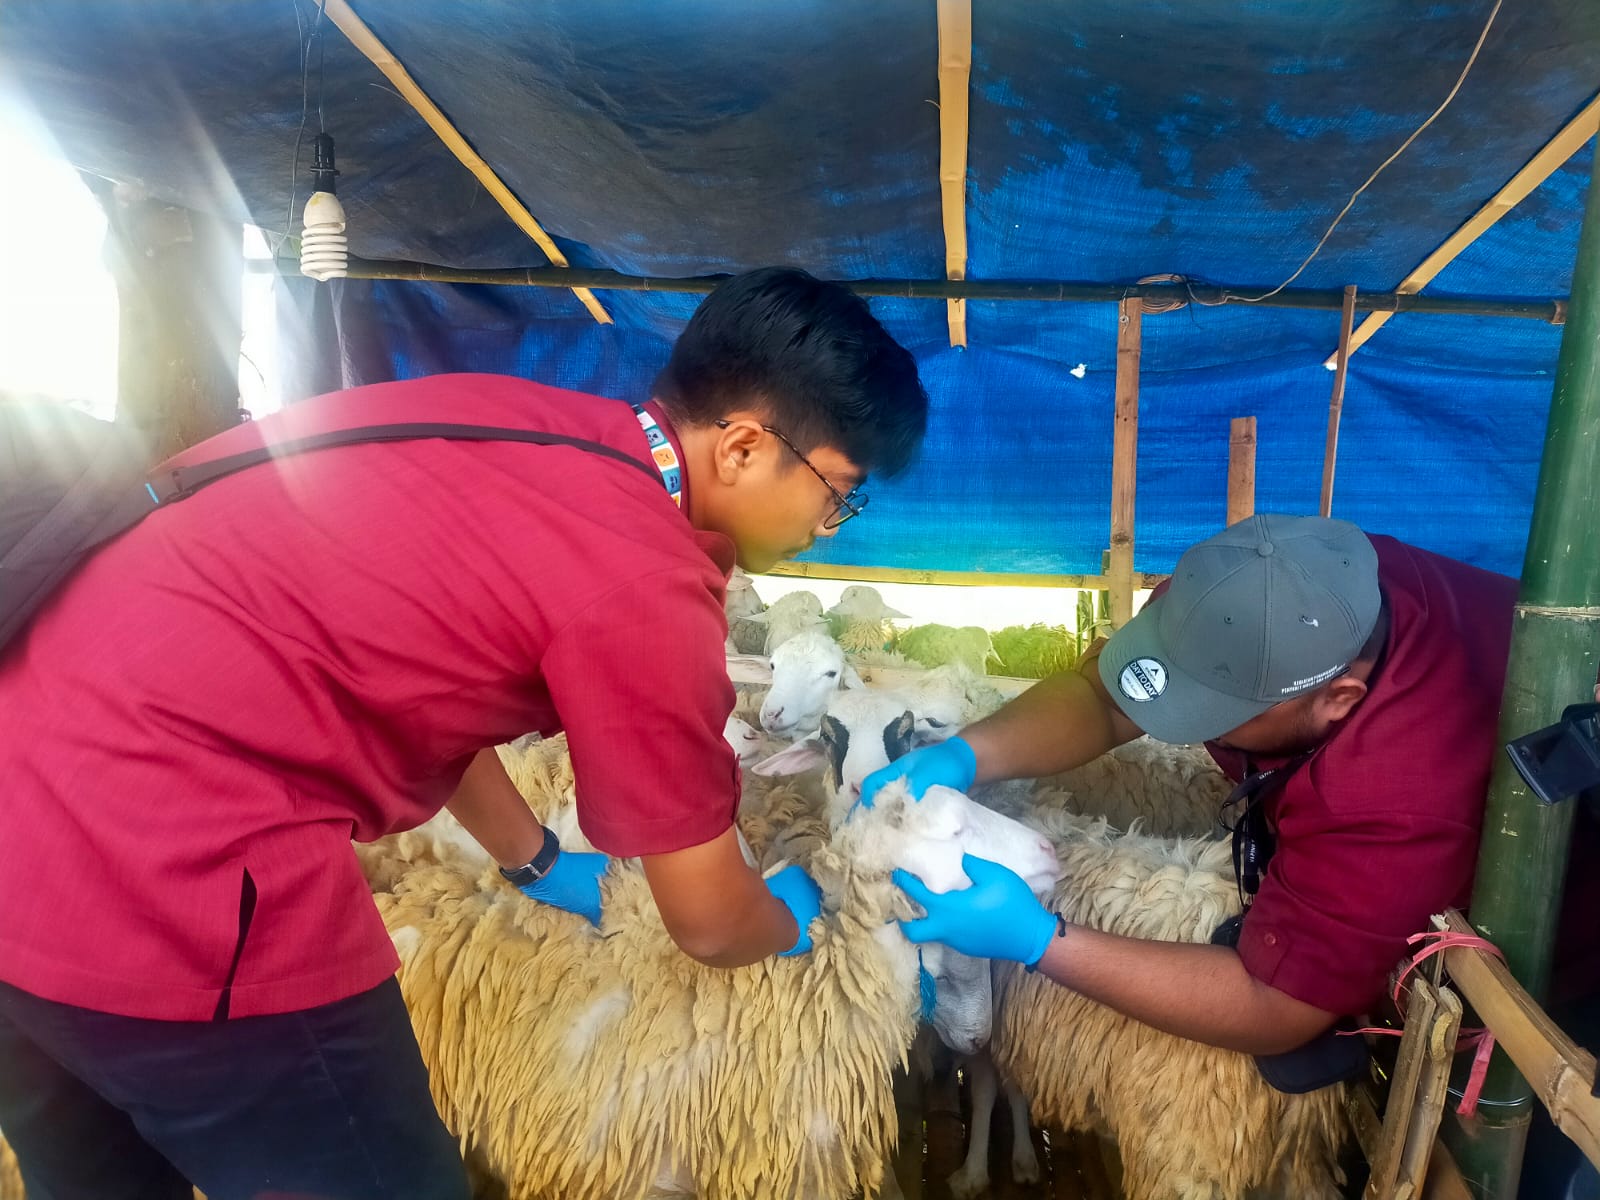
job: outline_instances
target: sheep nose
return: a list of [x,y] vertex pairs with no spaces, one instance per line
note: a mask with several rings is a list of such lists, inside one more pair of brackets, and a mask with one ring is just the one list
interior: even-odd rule
[[849,790],[852,795],[859,798],[862,788],[862,781],[856,780],[849,785]]
[[770,722],[776,722],[782,718],[784,711],[784,707],[779,707],[769,710],[766,714],[766,720]]

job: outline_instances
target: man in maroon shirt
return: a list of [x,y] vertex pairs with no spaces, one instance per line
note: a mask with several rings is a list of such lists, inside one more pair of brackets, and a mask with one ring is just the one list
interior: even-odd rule
[[1240,784],[1229,819],[1243,820],[1241,884],[1255,894],[1241,926],[1213,946],[1143,941],[1056,922],[1009,873],[994,867],[970,890],[933,896],[908,876],[904,884],[930,915],[906,927],[913,940],[942,940],[967,953],[1022,961],[1056,981],[1166,1032],[1258,1055],[1270,1080],[1289,1089],[1315,1085],[1326,1062],[1281,1057],[1323,1036],[1339,1017],[1367,1011],[1380,997],[1386,975],[1435,911],[1467,903],[1476,860],[1511,628],[1516,582],[1326,518],[1256,515],[1189,550],[1140,614],[1076,670],[1047,680],[948,743],[915,751],[879,775],[909,775],[914,788],[1056,774],[1145,733],[1171,743],[1205,742],[1222,769]]
[[[832,533],[865,505],[861,483],[905,468],[924,434],[927,403],[912,360],[850,292],[797,271],[767,269],[728,281],[701,305],[677,343],[650,405],[635,406],[498,376],[445,376],[334,393],[227,432],[179,457],[185,463],[381,422],[445,422],[552,432],[588,446],[434,439],[363,443],[285,456],[225,478],[151,516],[92,556],[0,657],[0,1122],[33,1195],[108,1198],[188,1197],[191,1182],[216,1200],[286,1194],[354,1199],[466,1196],[460,1156],[437,1116],[393,974],[398,963],[349,846],[418,824],[446,805],[525,894],[598,922],[606,855],[639,856],[667,931],[692,958],[726,968],[808,950],[818,889],[797,867],[766,881],[743,863],[735,837],[738,765],[720,734],[734,698],[725,670],[724,583],[735,561],[756,572]],[[574,761],[580,825],[603,854],[564,853],[511,785],[492,747],[530,730],[566,732]]]

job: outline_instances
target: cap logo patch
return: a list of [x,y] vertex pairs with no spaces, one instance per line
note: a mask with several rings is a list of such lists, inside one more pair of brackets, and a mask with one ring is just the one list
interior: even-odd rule
[[1141,703],[1155,699],[1164,692],[1167,682],[1167,671],[1163,663],[1154,658],[1144,657],[1135,660],[1127,665],[1120,674],[1118,681],[1119,690],[1130,700]]
[[1300,618],[1301,623],[1310,627],[1319,627],[1319,620],[1314,617],[1302,615]]

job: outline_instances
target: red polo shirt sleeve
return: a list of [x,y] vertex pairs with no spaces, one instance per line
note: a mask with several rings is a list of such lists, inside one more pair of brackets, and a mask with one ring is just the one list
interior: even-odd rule
[[679,565],[629,581],[592,602],[554,636],[543,659],[543,675],[566,734],[574,770],[579,824],[598,850],[621,857],[671,852],[712,840],[733,825],[740,789],[737,759],[721,735],[736,698],[727,676],[724,649],[727,625],[710,562],[703,568]]

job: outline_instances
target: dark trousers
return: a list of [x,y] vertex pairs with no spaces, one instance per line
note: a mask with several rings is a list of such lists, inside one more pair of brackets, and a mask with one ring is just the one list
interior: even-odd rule
[[308,1011],[212,1022],[166,1022],[123,1017],[53,1003],[0,982],[0,1130],[17,1154],[29,1200],[190,1200],[192,1183],[213,1200],[465,1200],[469,1192],[459,1152],[433,1106],[425,1069],[395,980],[371,991]]

